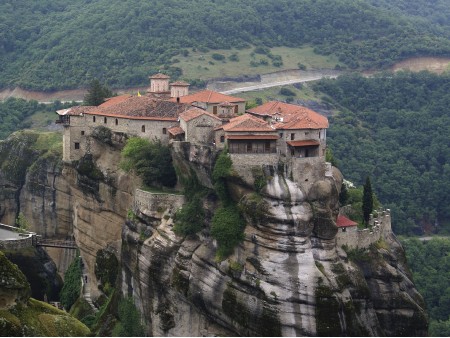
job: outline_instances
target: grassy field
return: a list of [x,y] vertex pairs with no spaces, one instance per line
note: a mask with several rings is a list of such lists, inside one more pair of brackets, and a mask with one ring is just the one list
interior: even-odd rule
[[280,88],[287,88],[293,92],[296,96],[290,96],[294,99],[305,100],[313,100],[321,103],[321,98],[317,96],[307,83],[299,85],[289,85],[273,87],[261,90],[240,93],[235,95],[244,99],[250,102],[254,102],[256,98],[260,98],[264,102],[275,100],[285,101],[289,97],[280,94]]
[[296,48],[276,47],[269,50],[273,56],[280,56],[283,63],[281,66],[274,66],[272,60],[268,55],[256,53],[254,48],[243,49],[219,50],[211,50],[204,52],[197,50],[187,49],[188,53],[186,56],[179,55],[175,57],[173,66],[179,67],[183,69],[183,77],[187,79],[208,79],[227,76],[233,77],[235,76],[263,74],[277,71],[285,69],[298,69],[301,63],[308,69],[334,68],[339,63],[336,57],[332,56],[323,56],[315,54],[312,47]]

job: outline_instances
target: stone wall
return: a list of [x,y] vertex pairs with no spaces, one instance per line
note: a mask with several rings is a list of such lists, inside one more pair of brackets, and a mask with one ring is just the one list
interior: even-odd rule
[[221,120],[212,117],[205,114],[203,115],[185,122],[182,120],[180,122],[182,128],[185,132],[185,141],[187,141],[196,144],[206,144],[211,145],[214,141],[214,128],[222,124]]
[[[31,247],[33,246],[33,237],[35,234],[27,232],[22,234],[22,233],[18,234],[18,238],[16,239],[12,239],[4,240],[0,239],[0,249],[5,250],[16,250]],[[0,223],[0,228],[13,232],[18,232],[18,228]]]
[[341,246],[345,245],[352,249],[363,249],[367,248],[372,244],[385,237],[392,232],[391,224],[390,211],[389,209],[385,210],[379,210],[376,218],[372,216],[369,222],[369,228],[365,229],[357,229],[357,227],[349,228],[344,232],[340,228],[336,236],[336,242],[337,246]]
[[178,209],[185,203],[185,199],[184,195],[180,195],[163,193],[157,193],[149,192],[138,189],[136,189],[134,200],[134,210],[139,211],[148,216],[156,218],[160,218],[163,213],[168,209],[172,209],[172,214]]
[[[78,160],[87,152],[89,145],[88,139],[95,127],[102,126],[109,128],[113,132],[126,134],[130,136],[136,136],[152,140],[158,139],[164,144],[168,144],[169,140],[169,135],[167,131],[170,127],[178,124],[177,120],[168,118],[163,120],[134,119],[86,114],[82,116],[70,116],[70,127],[65,127],[63,143],[63,161],[69,161]],[[76,142],[78,148],[76,149]]]
[[265,165],[277,166],[278,164],[279,158],[277,154],[230,154],[231,159],[233,163],[233,168],[235,171],[247,184],[252,185],[254,184],[254,177],[253,172],[254,168],[260,168]]

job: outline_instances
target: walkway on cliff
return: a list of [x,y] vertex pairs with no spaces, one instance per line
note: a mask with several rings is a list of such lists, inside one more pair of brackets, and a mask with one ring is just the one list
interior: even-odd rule
[[98,310],[96,306],[94,304],[91,297],[91,290],[88,281],[88,274],[85,267],[84,263],[82,266],[82,291],[83,297],[91,307],[94,312],[97,312]]

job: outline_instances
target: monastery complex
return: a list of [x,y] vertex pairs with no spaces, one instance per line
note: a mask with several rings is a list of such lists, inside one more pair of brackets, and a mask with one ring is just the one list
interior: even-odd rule
[[77,106],[58,111],[59,121],[64,127],[64,144],[63,161],[79,160],[86,151],[92,131],[99,126],[107,127],[114,133],[119,133],[146,138],[152,140],[158,139],[164,144],[179,141],[186,141],[192,144],[210,145],[222,150],[227,145],[230,154],[275,154],[279,157],[288,158],[324,158],[326,146],[326,130],[328,126],[327,118],[307,108],[295,105],[271,101],[245,112],[245,99],[226,95],[209,90],[204,90],[193,94],[189,94],[189,84],[185,82],[176,82],[169,84],[169,77],[161,73],[150,77],[150,87],[146,95],[123,95],[110,98],[98,106]]
[[[123,95],[109,98],[100,106],[77,106],[57,111],[59,118],[58,122],[64,126],[63,151],[63,160],[67,162],[78,160],[90,151],[90,139],[97,128],[102,126],[109,128],[115,137],[133,136],[155,140],[178,148],[183,141],[194,145],[214,147],[217,151],[227,147],[235,168],[246,181],[253,181],[253,168],[268,165],[277,166],[280,162],[285,164],[290,178],[295,182],[300,182],[307,193],[313,182],[326,176],[332,177],[331,164],[325,161],[327,118],[305,107],[276,101],[267,102],[257,107],[246,110],[244,99],[209,90],[204,90],[193,94],[189,94],[189,84],[185,82],[169,83],[170,78],[163,74],[157,74],[150,77],[150,87],[145,95]],[[390,230],[390,211],[385,211],[375,220],[371,220],[372,229],[358,230],[357,224],[340,214],[336,220],[338,228],[337,243],[351,247],[366,247]],[[156,199],[153,195],[144,198]]]

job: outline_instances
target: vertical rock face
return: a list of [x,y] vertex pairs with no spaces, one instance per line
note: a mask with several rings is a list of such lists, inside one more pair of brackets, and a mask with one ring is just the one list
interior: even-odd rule
[[[138,218],[124,227],[122,235],[122,292],[134,298],[151,335],[248,335],[278,336],[317,335],[321,336],[352,335],[426,335],[427,326],[422,299],[413,286],[406,268],[403,251],[393,235],[366,250],[346,253],[342,248],[336,247],[335,236],[337,230],[335,221],[338,210],[338,195],[342,177],[338,170],[333,170],[333,175],[317,181],[306,189],[289,179],[275,168],[265,167],[267,183],[258,194],[249,187],[248,182],[233,183],[229,186],[244,213],[246,220],[245,239],[226,260],[220,262],[215,259],[216,248],[215,241],[208,235],[211,216],[217,206],[217,200],[204,200],[206,212],[205,229],[195,237],[181,238],[173,234],[173,209],[162,210],[159,215],[137,212]],[[148,236],[140,236],[144,228]]]

